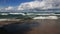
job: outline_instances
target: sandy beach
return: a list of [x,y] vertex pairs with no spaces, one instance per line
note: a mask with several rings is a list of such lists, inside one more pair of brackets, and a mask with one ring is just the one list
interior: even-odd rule
[[[39,23],[39,25],[30,29],[33,29],[31,31],[23,32],[25,34],[25,33],[28,34],[60,34],[60,19],[39,19],[41,20],[37,19],[39,20],[30,20],[30,21],[29,23],[29,20],[28,20],[24,22],[28,22],[29,24],[35,22]],[[1,20],[0,25],[6,25],[19,22],[20,24],[20,21],[2,21]],[[19,32],[19,34],[20,34],[20,33]]]

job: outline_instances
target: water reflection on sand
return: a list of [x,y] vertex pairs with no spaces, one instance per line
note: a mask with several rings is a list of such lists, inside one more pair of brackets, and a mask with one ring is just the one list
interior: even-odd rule
[[0,28],[1,32],[0,33],[3,33],[3,32],[4,29],[5,32],[4,33],[6,33],[17,34],[17,33],[24,34],[22,33],[26,34],[23,32],[27,32],[32,30],[32,28],[36,27],[40,24],[38,22],[34,22],[28,23],[29,22],[20,23],[16,22],[18,23],[8,24],[10,25],[5,25],[1,27]]
[[[7,34],[60,34],[60,19],[55,20],[55,19],[41,19],[41,20],[33,20],[32,22],[27,21],[23,23],[19,23],[18,21],[17,23],[13,23],[14,24],[4,25],[3,27],[0,27],[0,31],[1,31],[0,33],[3,33],[3,32]],[[5,32],[4,31],[5,31]]]

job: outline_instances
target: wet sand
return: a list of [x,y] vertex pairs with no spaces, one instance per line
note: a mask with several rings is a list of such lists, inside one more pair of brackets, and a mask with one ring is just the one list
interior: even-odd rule
[[[31,22],[27,21],[26,22],[30,23],[34,22],[38,22],[39,24],[39,26],[32,28],[31,29],[31,30],[26,31],[28,32],[23,32],[23,34],[60,34],[60,19],[54,20],[56,19],[42,19],[40,20],[32,20]],[[0,24],[7,23],[15,23],[13,22],[9,21],[11,22],[0,22]],[[22,34],[20,32],[16,34]],[[19,23],[20,23],[20,22],[19,21]]]
[[46,20],[35,20],[40,23],[40,26],[35,28],[31,31],[28,33],[33,34],[60,34],[60,19],[56,20],[50,20],[44,19]]

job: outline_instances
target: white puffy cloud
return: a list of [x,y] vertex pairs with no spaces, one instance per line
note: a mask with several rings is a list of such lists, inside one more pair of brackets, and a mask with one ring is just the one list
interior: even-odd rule
[[1,8],[0,7],[0,11],[3,10],[7,11],[8,10],[13,10],[14,8],[15,7],[7,6],[9,7]]
[[35,1],[23,3],[22,2],[18,8],[18,10],[22,10],[29,9],[39,8],[40,9],[51,9],[56,8],[60,8],[60,0],[44,0],[40,2],[39,0],[35,0]]
[[13,10],[15,8],[10,6],[6,8],[4,9],[6,10]]
[[51,8],[51,9],[54,8],[60,8],[60,0],[42,0],[45,1],[45,6],[43,7],[48,9]]
[[10,12],[15,11],[15,7],[9,6],[8,7],[0,8],[0,12]]
[[40,2],[38,1],[33,1],[31,2],[21,3],[19,7],[18,6],[18,10],[30,9],[36,8],[40,6]]
[[0,8],[0,10],[1,10],[1,9]]
[[7,10],[11,11],[15,11],[16,9],[16,11],[23,10],[30,10],[28,9],[36,10],[36,9],[40,10],[43,9],[41,10],[45,9],[49,9],[60,8],[60,0],[47,0],[39,1],[41,0],[36,0],[34,1],[22,3],[20,5],[16,7],[9,6],[5,8],[0,9],[0,11],[4,10],[2,11],[9,11]]

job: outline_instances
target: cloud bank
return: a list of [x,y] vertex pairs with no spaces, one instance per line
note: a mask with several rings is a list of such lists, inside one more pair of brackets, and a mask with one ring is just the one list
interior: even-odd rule
[[34,10],[38,9],[38,10],[51,9],[59,9],[60,7],[60,0],[45,0],[39,1],[41,0],[36,0],[34,1],[22,3],[17,7],[13,7],[9,6],[5,8],[1,9],[0,8],[0,12],[2,10],[8,11],[9,10],[15,11],[16,9],[16,11],[23,10]]
[[22,2],[18,8],[18,10],[30,9],[38,8],[41,9],[51,9],[56,8],[60,8],[60,0],[44,0],[40,2],[41,1],[37,0],[35,1],[23,3]]
[[41,9],[45,4],[44,0],[43,2],[37,1],[33,1],[31,2],[21,3],[19,7],[18,5],[18,10],[20,10],[31,9],[37,8]]

